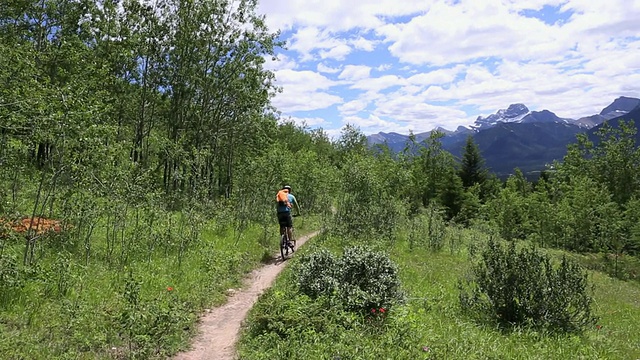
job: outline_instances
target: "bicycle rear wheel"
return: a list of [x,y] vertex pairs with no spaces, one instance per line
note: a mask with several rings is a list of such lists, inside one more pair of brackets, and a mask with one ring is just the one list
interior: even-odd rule
[[280,243],[280,246],[281,258],[284,260],[288,254],[288,238],[286,233],[281,235]]

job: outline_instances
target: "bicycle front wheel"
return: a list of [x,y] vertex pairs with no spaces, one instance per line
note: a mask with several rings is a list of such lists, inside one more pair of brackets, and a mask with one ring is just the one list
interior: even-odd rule
[[282,234],[281,236],[280,243],[280,247],[281,257],[283,261],[285,259],[287,254],[288,254],[288,250],[287,243],[288,243],[286,234]]

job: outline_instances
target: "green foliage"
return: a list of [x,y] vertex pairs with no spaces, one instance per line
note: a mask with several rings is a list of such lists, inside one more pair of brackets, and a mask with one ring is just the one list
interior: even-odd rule
[[459,173],[462,183],[465,188],[468,188],[474,185],[478,185],[482,186],[487,177],[487,171],[484,167],[484,160],[481,155],[478,147],[473,140],[473,136],[469,135],[466,141],[461,161],[461,166]]
[[442,182],[438,185],[439,193],[438,199],[440,204],[446,208],[446,218],[449,220],[454,219],[460,212],[463,208],[466,198],[462,181],[458,175],[453,171],[448,171],[442,175],[440,181]]
[[[411,157],[406,159],[409,178],[406,182],[408,186],[403,187],[403,191],[409,199],[412,211],[416,211],[418,207],[426,207],[433,202],[438,202],[442,204],[441,200],[445,200],[449,196],[442,195],[446,190],[448,186],[454,186],[453,190],[456,196],[462,194],[462,185],[459,177],[456,182],[455,161],[452,155],[442,149],[442,144],[439,139],[445,135],[441,132],[437,131],[433,131],[427,140],[425,146],[420,148],[419,156]],[[449,183],[455,181],[454,185]],[[448,206],[451,204],[444,204],[443,205]]]
[[409,219],[409,224],[407,228],[408,232],[407,236],[409,245],[410,248],[419,247],[425,247],[433,251],[441,251],[445,244],[444,238],[445,234],[446,224],[443,217],[444,215],[441,209],[440,209],[434,204],[432,204],[421,213]]
[[[637,337],[640,313],[636,304],[640,291],[639,283],[619,281],[599,272],[590,272],[590,280],[595,288],[593,308],[599,318],[597,325],[587,328],[581,333],[550,332],[523,326],[511,331],[489,324],[479,323],[460,311],[460,304],[458,282],[470,267],[469,255],[465,252],[433,251],[426,247],[415,246],[411,248],[408,241],[396,241],[390,256],[397,265],[403,289],[407,294],[407,302],[393,307],[379,322],[377,316],[346,311],[332,304],[326,296],[313,298],[300,292],[297,283],[299,272],[298,266],[287,267],[272,287],[263,294],[250,312],[238,346],[238,357],[244,360],[289,359],[368,359],[373,358],[402,360],[407,359],[569,359],[581,358],[606,359],[634,359],[640,356]],[[446,230],[448,237],[461,238],[464,246],[484,242],[490,235],[473,230],[457,227]],[[344,244],[341,238],[324,238],[307,243],[300,253],[315,253],[325,247],[337,252]],[[564,254],[573,255],[564,251],[551,251],[554,260],[560,260]],[[473,228],[480,228],[481,223],[476,223]],[[451,242],[445,241],[445,251]]]
[[481,255],[481,260],[473,267],[471,279],[462,282],[460,299],[462,307],[467,310],[487,313],[496,321],[505,325],[520,325],[544,328],[551,330],[574,331],[584,330],[589,326],[595,324],[596,319],[593,314],[593,300],[587,280],[587,274],[580,266],[564,257],[557,268],[553,267],[549,256],[545,256],[535,249],[526,249],[517,250],[514,242],[505,247],[491,239]]
[[582,177],[575,177],[571,183],[562,187],[563,195],[556,208],[561,234],[562,244],[557,244],[569,249],[582,252],[591,251],[601,251],[607,249],[608,244],[615,239],[620,237],[618,223],[622,217],[617,205],[611,200],[611,196],[604,186],[588,178]]
[[317,298],[323,296],[328,298],[330,302],[350,311],[366,313],[373,309],[383,308],[387,309],[403,300],[397,267],[386,254],[372,250],[362,246],[354,246],[346,249],[341,257],[337,258],[330,252],[323,250],[304,256],[300,261],[297,283],[299,288],[302,293],[313,298]]
[[[604,250],[601,259],[616,277],[630,277],[635,268],[625,253],[637,252],[640,231],[634,192],[638,191],[637,153],[631,144],[632,127],[605,134],[598,148],[585,141],[572,150],[545,189],[532,194],[525,180],[517,177],[502,194],[494,177],[468,187],[452,156],[441,149],[441,133],[434,131],[417,157],[384,152],[369,152],[364,134],[349,124],[334,144],[322,130],[313,130],[279,118],[269,101],[278,90],[263,62],[282,44],[256,11],[257,1],[221,2],[164,0],[151,3],[46,0],[41,2],[9,1],[0,6],[0,153],[0,218],[9,219],[38,216],[60,219],[64,230],[58,234],[10,234],[0,240],[0,351],[8,358],[168,357],[187,342],[197,312],[221,300],[224,293],[276,246],[272,195],[283,182],[291,183],[305,215],[316,214],[342,242],[385,240],[391,253],[398,251],[405,229],[413,252],[430,251],[419,260],[440,259],[445,247],[458,248],[464,230],[456,227],[445,231],[445,219],[469,226],[478,218],[488,217],[501,228],[504,237],[523,238],[582,251]],[[306,273],[312,296],[300,295],[300,303],[313,309],[308,323],[297,326],[299,319],[288,317],[290,309],[304,313],[302,307],[279,303],[283,321],[279,326],[292,339],[306,330],[330,344],[345,329],[354,330],[355,336],[377,334],[364,348],[350,347],[349,341],[339,344],[332,355],[356,358],[364,352],[378,358],[386,355],[378,343],[402,345],[394,352],[400,358],[417,358],[424,355],[413,342],[426,339],[410,332],[421,327],[422,317],[400,308],[374,328],[362,312],[395,296],[396,271],[384,258],[356,250],[340,258],[319,257]],[[471,143],[463,164],[474,173],[481,161]],[[329,298],[361,313],[339,310],[324,318]],[[496,197],[491,215],[482,214],[486,202]],[[325,270],[334,262],[339,272]],[[295,228],[305,229],[305,217]],[[440,350],[444,357],[456,352]],[[310,352],[306,358],[323,358]]]
[[348,124],[341,130],[341,134],[337,142],[339,154],[341,160],[339,164],[342,163],[347,156],[360,154],[361,155],[367,153],[367,141],[366,136],[362,133],[358,127],[350,124]]
[[143,301],[140,296],[141,284],[130,271],[126,279],[123,294],[124,304],[119,319],[122,332],[125,336],[125,340],[130,356],[146,358],[166,354],[165,350],[166,344],[176,340],[176,335],[184,328],[190,325],[192,320],[188,310],[175,293],[175,289],[169,287],[149,300]]
[[24,269],[21,269],[16,259],[8,254],[0,253],[0,282],[2,286],[0,289],[0,294],[1,304],[0,309],[10,304],[13,298],[25,285],[25,277],[23,273]]
[[402,172],[392,171],[399,166],[390,158],[384,155],[377,158],[357,154],[348,156],[339,176],[340,189],[334,193],[337,202],[335,220],[331,230],[344,238],[369,238],[391,241],[395,240],[395,231],[403,219],[405,208],[399,187],[403,185]]
[[621,226],[620,236],[621,236],[619,244],[621,248],[620,250],[636,255],[640,254],[640,199],[633,197],[626,204],[623,216],[623,220]]
[[301,292],[313,298],[317,298],[321,296],[332,296],[337,293],[341,285],[339,281],[340,275],[340,259],[336,257],[333,253],[325,249],[321,249],[312,253],[306,255],[301,258],[297,278],[298,286]]
[[[0,218],[4,220],[38,216],[61,221],[61,233],[4,233],[0,239],[0,350],[6,358],[165,358],[185,344],[198,312],[223,298],[223,293],[277,246],[273,199],[275,185],[286,179],[292,181],[311,223],[315,214],[329,214],[333,199],[329,194],[336,178],[333,164],[336,147],[324,133],[281,124],[269,100],[277,91],[273,73],[262,66],[282,43],[257,12],[257,1],[223,2],[165,0],[149,3],[134,1],[103,2],[47,0],[39,2],[11,1],[0,4],[0,196]],[[166,292],[168,284],[180,290]],[[306,231],[303,221],[296,228]]]
[[524,239],[527,234],[529,220],[527,211],[528,205],[520,190],[520,181],[517,177],[511,176],[507,181],[505,188],[494,198],[487,203],[489,219],[493,221],[497,226],[500,232],[500,236],[507,240],[520,239]]

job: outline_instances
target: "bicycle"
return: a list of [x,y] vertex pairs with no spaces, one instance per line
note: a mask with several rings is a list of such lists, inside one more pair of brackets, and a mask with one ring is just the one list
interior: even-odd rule
[[286,227],[284,232],[281,236],[280,243],[280,251],[282,260],[286,259],[289,254],[289,250],[291,249],[291,253],[295,252],[294,251],[294,247],[291,243],[287,232],[287,228]]
[[[296,240],[295,238],[291,239],[289,237],[289,230],[290,228],[293,235],[293,227],[284,227],[284,231],[280,238],[280,251],[282,260],[285,260],[289,254],[290,249],[292,254],[295,252]],[[299,215],[293,215],[293,217],[297,217]]]

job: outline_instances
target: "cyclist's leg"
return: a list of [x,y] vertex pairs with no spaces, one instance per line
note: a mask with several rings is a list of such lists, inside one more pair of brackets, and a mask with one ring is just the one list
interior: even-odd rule
[[287,246],[287,239],[285,239],[286,235],[288,235],[287,228],[288,223],[287,222],[286,214],[280,213],[278,213],[277,216],[280,229],[280,247],[283,248]]
[[294,233],[293,229],[294,230],[293,226],[288,226],[287,229],[288,236],[291,242],[295,242],[295,239],[293,233]]
[[289,246],[293,248],[293,241],[292,226],[293,228],[292,218],[290,213],[287,214],[286,225],[286,229]]
[[285,233],[287,224],[286,219],[283,213],[277,213],[278,225],[279,223],[280,230],[280,234],[281,236]]

